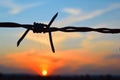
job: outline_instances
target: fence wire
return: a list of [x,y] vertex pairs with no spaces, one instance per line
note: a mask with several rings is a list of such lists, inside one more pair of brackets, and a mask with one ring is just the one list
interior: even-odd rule
[[52,40],[52,36],[51,32],[61,31],[62,32],[93,32],[91,31],[102,33],[115,34],[120,33],[120,29],[115,28],[117,29],[105,28],[96,28],[84,27],[80,27],[68,26],[59,28],[57,27],[50,27],[51,24],[48,25],[40,23],[35,23],[35,21],[33,25],[29,24],[22,24],[10,22],[2,22],[1,24],[0,22],[0,27],[13,28],[17,28],[22,27],[27,29],[21,38],[18,40],[17,45],[18,47],[20,43],[31,29],[33,32],[34,33],[48,33],[49,34],[49,38],[52,51],[55,52],[55,50],[54,45]]

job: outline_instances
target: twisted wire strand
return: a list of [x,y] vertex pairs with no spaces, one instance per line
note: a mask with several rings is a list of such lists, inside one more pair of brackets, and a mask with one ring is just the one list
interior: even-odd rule
[[120,33],[120,29],[116,29],[104,28],[97,28],[83,27],[76,27],[72,26],[68,26],[66,27],[59,28],[55,27],[52,27],[45,32],[47,32],[51,31],[52,32],[56,31],[69,32],[89,32],[93,31],[103,33],[108,33],[115,34]]
[[[93,31],[101,33],[108,33],[115,34],[120,33],[120,29],[116,29],[104,28],[97,28],[83,27],[77,27],[71,26],[68,26],[60,28],[56,27],[51,27],[48,29],[41,27],[39,27],[40,32],[39,30],[38,32],[41,33],[42,30],[43,33],[50,32],[60,31],[65,32],[89,32]],[[12,28],[21,27],[35,31],[34,30],[34,28],[35,26],[31,24],[22,24],[11,22],[0,22],[0,27],[8,27]],[[46,25],[45,23],[44,25]]]

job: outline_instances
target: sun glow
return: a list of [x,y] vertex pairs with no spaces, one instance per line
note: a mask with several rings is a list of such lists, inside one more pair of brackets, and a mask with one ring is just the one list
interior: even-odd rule
[[43,76],[47,76],[47,70],[43,70],[42,73]]

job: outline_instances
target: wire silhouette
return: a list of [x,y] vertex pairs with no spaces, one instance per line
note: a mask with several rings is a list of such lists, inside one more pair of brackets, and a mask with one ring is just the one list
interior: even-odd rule
[[21,42],[30,30],[32,30],[34,34],[35,33],[48,33],[49,34],[49,38],[52,51],[53,52],[55,52],[54,43],[53,45],[52,37],[52,33],[51,32],[59,31],[64,32],[89,32],[94,31],[95,32],[104,33],[115,34],[120,33],[120,29],[116,29],[104,28],[96,28],[84,27],[80,27],[68,26],[60,28],[54,27],[50,27],[53,22],[57,16],[59,14],[57,13],[56,13],[51,20],[47,26],[47,24],[39,23],[34,22],[33,25],[29,24],[22,24],[11,22],[0,22],[0,27],[8,27],[13,28],[22,27],[27,29],[20,39],[18,40],[17,45],[18,46],[19,46]]

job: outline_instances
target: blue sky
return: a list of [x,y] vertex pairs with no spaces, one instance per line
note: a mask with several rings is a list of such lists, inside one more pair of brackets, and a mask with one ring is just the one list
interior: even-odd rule
[[[0,70],[0,72],[14,72],[13,69],[23,69],[23,72],[29,72],[29,68],[30,69],[32,73],[32,70],[35,71],[34,68],[30,66],[29,60],[33,61],[33,64],[38,64],[39,62],[39,67],[40,69],[43,63],[46,66],[48,70],[52,67],[47,65],[55,65],[55,66],[50,72],[51,76],[53,74],[61,74],[65,73],[68,74],[72,74],[72,72],[75,74],[83,74],[87,73],[90,74],[90,71],[96,71],[91,74],[100,74],[100,73],[104,74],[108,73],[115,74],[120,74],[119,59],[120,61],[120,46],[119,42],[120,38],[120,34],[104,34],[95,32],[85,33],[67,33],[59,32],[53,33],[53,40],[55,45],[56,51],[55,55],[51,53],[48,36],[47,34],[33,34],[32,31],[28,34],[19,47],[16,47],[16,43],[25,30],[26,29],[20,28],[13,29],[7,28],[0,28],[0,60],[0,67],[3,66]],[[69,25],[81,27],[82,26],[97,28],[103,28],[101,27],[110,28],[120,28],[120,23],[119,25],[120,18],[119,13],[120,15],[120,0],[86,0],[59,0],[61,1],[55,0],[27,0],[23,1],[19,0],[0,0],[0,22],[15,22],[25,24],[33,24],[33,22],[35,22],[48,23],[53,15],[57,12],[59,13],[57,18],[55,22],[54,22],[52,26],[60,27],[71,26]],[[22,57],[26,58],[30,58],[29,59],[25,61],[21,60]],[[51,60],[55,59],[55,61],[57,57],[58,61],[59,62],[51,62]],[[74,67],[71,62],[76,62],[76,64]],[[25,65],[25,66],[18,67],[17,65]],[[80,61],[85,62],[81,64],[80,65]],[[20,73],[19,70],[15,73]],[[31,55],[32,53],[33,57],[27,55]],[[68,58],[64,57],[68,55]],[[38,67],[38,65],[34,66],[34,67]],[[8,71],[5,71],[7,67]],[[15,65],[10,65],[11,63]],[[116,59],[116,55],[118,56]],[[36,72],[39,73],[39,71]],[[15,58],[18,57],[20,58]],[[95,58],[98,57],[100,58]],[[49,61],[44,61],[47,60]],[[89,68],[87,67],[90,66]]]

